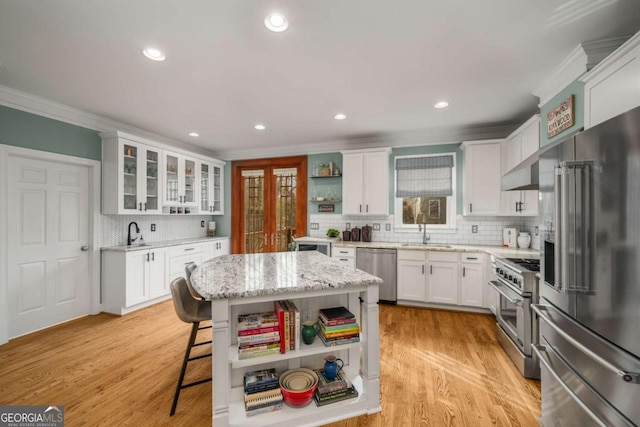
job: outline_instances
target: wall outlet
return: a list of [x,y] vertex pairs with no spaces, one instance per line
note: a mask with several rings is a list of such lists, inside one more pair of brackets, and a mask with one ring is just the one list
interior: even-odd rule
[[303,321],[309,320],[310,316],[310,314],[309,310],[303,310],[302,313],[302,317]]
[[351,225],[350,222],[347,222],[346,225],[346,230],[350,230],[351,229]]
[[391,225],[390,223],[386,223],[385,226],[385,230],[387,231],[391,231]]
[[153,223],[151,225],[151,232],[155,232],[156,230],[156,225],[157,224]]
[[201,227],[204,228],[205,226],[205,222],[203,219],[201,222]]
[[373,230],[375,231],[379,231],[380,229],[380,224],[378,223],[373,223]]
[[478,226],[476,225],[472,225],[472,233],[477,234],[478,232]]
[[534,228],[534,235],[537,236],[539,235],[539,228],[540,227],[536,226]]
[[318,230],[319,228],[319,223],[310,223],[310,228],[313,230]]

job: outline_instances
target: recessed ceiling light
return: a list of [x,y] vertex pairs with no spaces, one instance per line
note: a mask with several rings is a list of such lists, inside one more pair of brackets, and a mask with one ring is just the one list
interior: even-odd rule
[[166,60],[166,58],[165,54],[161,51],[157,49],[153,48],[147,48],[143,50],[143,54],[149,59],[156,61],[162,61]]
[[257,130],[264,130],[266,129],[265,125],[259,124],[257,124],[253,127]]
[[285,31],[288,27],[288,22],[284,15],[278,13],[274,13],[267,16],[264,21],[265,25],[270,31],[277,32],[281,32]]
[[450,104],[446,101],[439,101],[433,106],[438,109],[442,109],[448,107],[449,105]]
[[341,113],[339,113],[334,116],[334,119],[338,120],[342,120],[346,119],[346,115]]
[[192,137],[199,137],[200,135],[196,132],[190,132],[188,135]]

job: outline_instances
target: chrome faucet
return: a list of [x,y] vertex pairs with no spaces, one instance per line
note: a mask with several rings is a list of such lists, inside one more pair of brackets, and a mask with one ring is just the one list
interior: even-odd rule
[[430,236],[426,234],[426,225],[424,224],[418,224],[419,226],[419,231],[423,231],[423,241],[422,243],[426,245],[430,239]]
[[140,233],[140,230],[138,224],[135,222],[130,222],[128,226],[128,230],[127,245],[130,246],[131,246],[133,242],[134,242],[138,239],[137,235],[133,240],[131,237],[131,225],[135,225],[136,234]]

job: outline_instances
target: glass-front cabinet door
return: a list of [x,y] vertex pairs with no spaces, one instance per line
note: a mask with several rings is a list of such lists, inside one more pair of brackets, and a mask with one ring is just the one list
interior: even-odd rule
[[182,194],[180,193],[179,170],[180,172],[179,156],[176,154],[165,152],[164,188],[164,203],[170,205],[179,205],[182,201]]
[[120,163],[121,187],[119,191],[119,213],[126,214],[153,214],[162,212],[160,200],[160,188],[158,178],[159,167],[161,160],[160,150],[126,140],[121,140],[119,150],[121,159]]
[[199,168],[200,190],[199,213],[210,213],[212,209],[211,200],[211,177],[212,171],[211,164],[203,162],[199,162]]
[[223,193],[223,166],[217,165],[213,165],[213,179],[212,210],[212,214],[217,214],[221,215],[224,214]]
[[182,162],[184,172],[183,177],[183,197],[182,204],[189,206],[196,206],[196,162],[195,160],[184,157]]
[[222,186],[222,179],[223,167],[219,164],[208,162],[198,161],[198,174],[199,194],[198,211],[202,214],[210,214],[214,215],[223,214],[223,206],[222,199],[223,195]]
[[175,153],[164,151],[165,166],[164,181],[165,184],[164,189],[165,194],[164,199],[165,205],[174,206],[186,206],[197,207],[197,195],[196,162],[194,159]]

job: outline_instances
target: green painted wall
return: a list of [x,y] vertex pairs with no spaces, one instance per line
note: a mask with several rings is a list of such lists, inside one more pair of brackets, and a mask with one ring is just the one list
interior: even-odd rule
[[101,139],[97,132],[92,130],[73,125],[3,106],[0,106],[0,143],[8,145],[96,160],[101,160]]
[[[342,199],[342,177],[338,176],[327,178],[312,178],[314,171],[314,165],[317,163],[327,166],[332,160],[338,168],[342,171],[342,154],[338,152],[333,153],[327,153],[308,155],[308,197],[310,201],[317,197],[333,197],[338,199]],[[323,204],[334,204],[334,214],[342,214],[342,203],[338,201],[332,201],[328,200],[321,202],[308,202],[308,214],[314,214],[318,213],[318,205]]]
[[224,215],[220,216],[213,216],[213,219],[216,223],[216,236],[231,236],[231,195],[232,191],[231,184],[231,162],[227,161],[224,167]]
[[[555,96],[551,100],[541,107],[540,112],[541,119],[540,122],[540,146],[542,147],[580,129],[584,127],[584,84],[577,79],[569,85]],[[547,138],[547,114],[552,110],[558,107],[562,101],[569,97],[570,95],[574,95],[574,100],[575,122],[573,126],[565,130],[552,138]]]
[[463,172],[463,152],[460,148],[461,143],[454,144],[432,145],[413,147],[409,147],[393,148],[390,158],[389,169],[389,207],[390,214],[394,214],[395,206],[395,197],[394,193],[395,189],[395,157],[400,156],[443,153],[456,152],[456,158],[455,162],[456,166],[456,215],[462,214]]

